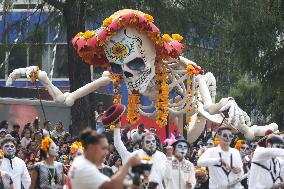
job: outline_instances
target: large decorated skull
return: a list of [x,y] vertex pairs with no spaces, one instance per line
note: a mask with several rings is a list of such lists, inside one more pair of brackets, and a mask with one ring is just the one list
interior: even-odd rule
[[134,28],[125,28],[125,29],[118,31],[106,44],[104,48],[105,53],[107,58],[110,63],[111,68],[113,73],[122,75],[127,86],[129,92],[135,91],[139,91],[139,93],[144,93],[149,83],[153,78],[155,74],[155,66],[154,66],[156,55],[156,51],[153,43],[149,40],[147,36],[140,33]]

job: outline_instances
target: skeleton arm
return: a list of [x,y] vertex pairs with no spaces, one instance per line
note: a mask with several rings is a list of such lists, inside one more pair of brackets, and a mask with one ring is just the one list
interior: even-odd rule
[[29,79],[31,74],[35,74],[37,71],[37,78],[41,83],[48,91],[51,96],[55,102],[63,103],[67,105],[68,106],[72,106],[76,100],[82,97],[87,95],[96,90],[100,87],[105,86],[111,82],[111,79],[107,76],[109,76],[109,72],[104,72],[101,78],[98,79],[82,87],[71,93],[67,92],[66,93],[62,93],[56,86],[54,86],[47,76],[47,73],[44,71],[38,70],[38,67],[34,66],[29,66],[31,67],[15,69],[9,76],[6,83],[7,86],[11,85],[13,81],[23,76],[25,76]]

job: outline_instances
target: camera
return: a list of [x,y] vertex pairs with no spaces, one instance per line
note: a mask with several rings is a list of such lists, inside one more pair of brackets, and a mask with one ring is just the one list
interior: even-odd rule
[[132,173],[140,175],[145,175],[149,176],[152,166],[152,164],[153,164],[151,160],[147,160],[143,159],[141,160],[141,164],[136,166],[133,166],[132,169]]
[[140,165],[134,166],[133,166],[131,171],[133,174],[132,181],[134,185],[139,186],[140,186],[141,182],[141,181],[144,177],[145,176],[149,176],[150,174],[153,162],[149,159],[151,158],[145,158],[143,159],[142,157],[141,163]]

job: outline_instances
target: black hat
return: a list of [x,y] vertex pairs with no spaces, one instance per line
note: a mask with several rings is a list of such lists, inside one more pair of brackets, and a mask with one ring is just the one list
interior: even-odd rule
[[190,147],[190,143],[186,140],[185,140],[183,136],[177,136],[176,138],[177,142],[176,140],[172,145],[174,149],[175,148],[177,144],[177,143],[181,142],[185,142],[188,146],[189,147]]

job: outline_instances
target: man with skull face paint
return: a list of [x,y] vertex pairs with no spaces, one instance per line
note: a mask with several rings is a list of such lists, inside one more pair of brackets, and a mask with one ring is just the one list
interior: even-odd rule
[[268,188],[272,188],[273,186],[274,185],[284,181],[282,179],[281,177],[281,166],[282,162],[280,161],[278,157],[282,157],[284,156],[284,152],[283,145],[284,144],[283,139],[279,136],[272,134],[271,134],[267,137],[266,142],[266,148],[264,147],[257,147],[255,151],[252,159],[251,168],[249,179],[249,188],[251,189]]
[[[0,173],[0,189],[14,189],[12,178],[10,176],[7,172],[1,170]],[[0,152],[0,167],[2,164],[4,156],[4,153],[1,149]]]
[[[243,165],[240,154],[238,150],[234,148],[230,148],[230,145],[233,138],[232,132],[230,127],[226,126],[220,126],[217,132],[217,136],[219,139],[220,143],[217,147],[209,148],[202,154],[197,163],[198,167],[208,167],[209,171],[209,189],[215,189],[224,187],[228,187],[232,182],[242,177],[243,175]],[[241,189],[242,187],[240,183],[237,184],[229,188],[236,189]]]
[[1,166],[2,170],[7,172],[11,177],[14,184],[14,188],[17,189],[21,189],[21,185],[22,186],[26,189],[28,189],[29,188],[31,183],[31,179],[27,168],[25,162],[21,159],[17,157],[15,157],[16,147],[16,141],[11,137],[5,137],[1,144],[2,148],[4,152],[4,158]]
[[[165,172],[165,168],[166,156],[161,152],[156,150],[156,141],[155,137],[153,133],[148,132],[143,135],[141,145],[142,145],[142,149],[137,150],[131,153],[132,152],[127,151],[127,150],[121,139],[120,129],[119,126],[117,126],[114,130],[114,145],[120,156],[122,160],[123,165],[132,154],[136,154],[140,157],[150,156],[153,162],[153,164],[149,178],[150,183],[152,184],[156,183],[158,184],[157,189],[163,189],[163,181]],[[116,124],[120,125],[120,123]]]
[[193,189],[196,183],[195,174],[195,169],[193,164],[189,161],[185,159],[185,155],[187,154],[189,147],[190,146],[188,142],[182,138],[181,138],[172,144],[174,149],[174,156],[171,160],[167,160],[166,164],[166,168],[165,181],[166,188],[175,189]]
[[32,180],[30,189],[40,189],[42,188],[47,189],[51,189],[62,188],[64,184],[64,179],[63,164],[59,162],[53,160],[58,156],[58,153],[59,147],[55,144],[51,138],[47,137],[41,141],[41,155],[42,161],[35,164],[34,166],[31,174]]

